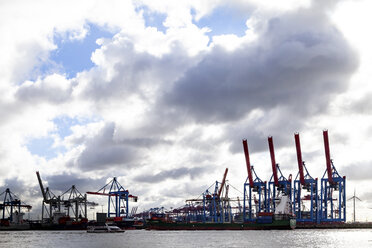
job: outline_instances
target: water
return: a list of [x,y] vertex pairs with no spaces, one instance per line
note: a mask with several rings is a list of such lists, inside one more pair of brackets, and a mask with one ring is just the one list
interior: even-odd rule
[[55,248],[64,247],[75,248],[73,247],[83,248],[106,247],[110,248],[133,247],[137,248],[146,247],[201,247],[205,248],[212,247],[272,247],[270,248],[280,247],[358,247],[356,248],[368,247],[372,248],[372,230],[365,229],[335,230],[318,230],[258,231],[159,231],[129,230],[124,233],[86,233],[86,231],[28,231],[0,232],[0,247],[30,248],[37,247],[51,247]]

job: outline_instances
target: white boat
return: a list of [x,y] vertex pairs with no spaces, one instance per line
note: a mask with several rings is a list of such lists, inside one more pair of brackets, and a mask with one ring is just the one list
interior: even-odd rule
[[101,226],[88,226],[87,232],[90,233],[122,233],[126,231],[124,230],[123,230],[116,226],[105,224],[107,225]]

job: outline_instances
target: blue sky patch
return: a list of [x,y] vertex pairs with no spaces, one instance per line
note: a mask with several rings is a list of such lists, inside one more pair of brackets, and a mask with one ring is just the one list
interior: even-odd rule
[[72,132],[70,128],[71,126],[79,124],[79,123],[76,118],[62,117],[57,117],[59,118],[55,118],[53,121],[57,127],[57,133],[63,140],[63,138],[72,134]]
[[55,157],[59,154],[57,153],[63,152],[64,148],[59,148],[57,149],[52,147],[52,146],[54,142],[53,138],[45,137],[47,138],[41,138],[33,139],[26,145],[28,149],[32,154],[37,155],[44,158],[49,160],[50,159]]
[[[40,156],[46,159],[50,159],[56,157],[60,153],[66,152],[66,149],[63,147],[53,147],[54,139],[51,137],[44,137],[42,138],[36,138],[29,141],[26,145],[28,149],[32,154]],[[78,125],[84,125],[89,123],[93,121],[92,119],[84,119],[80,120],[76,118],[72,118],[65,116],[64,116],[53,119],[53,121],[56,126],[56,130],[54,133],[62,139],[72,134],[71,126]]]
[[98,120],[87,118],[79,118],[81,119],[75,118],[71,118],[67,116],[62,116],[54,119],[53,120],[53,121],[57,128],[56,134],[60,136],[61,140],[62,139],[72,134],[71,127],[77,125],[85,125],[89,123],[97,121]]
[[160,31],[164,33],[166,33],[166,28],[163,24],[167,16],[168,15],[157,12],[151,11],[146,7],[141,7],[141,10],[143,10],[143,15],[145,22],[145,24],[147,27],[152,26],[150,27],[155,27]]
[[[57,34],[54,37],[54,41],[58,48],[51,53],[50,59],[57,64],[62,66],[62,71],[67,74],[67,78],[71,78],[75,76],[79,72],[92,68],[94,65],[90,58],[93,51],[100,47],[100,46],[95,43],[98,38],[112,38],[114,34],[106,30],[102,27],[93,24],[89,24],[89,30],[87,36],[82,40],[68,40],[69,32],[66,36],[62,36]],[[50,68],[43,68],[44,72]]]
[[204,27],[208,27],[212,30],[207,34],[211,37],[217,35],[230,34],[234,34],[238,36],[244,36],[247,28],[245,23],[249,18],[248,13],[242,13],[238,14],[236,10],[229,8],[225,6],[221,6],[213,10],[211,14],[202,18],[198,21],[195,21],[195,24],[200,28]]

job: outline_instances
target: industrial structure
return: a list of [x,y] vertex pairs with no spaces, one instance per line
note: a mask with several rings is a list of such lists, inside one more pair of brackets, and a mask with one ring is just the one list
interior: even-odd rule
[[133,201],[137,203],[138,197],[130,194],[128,190],[126,190],[117,180],[115,176],[111,181],[95,192],[87,192],[87,194],[106,196],[108,197],[108,217],[123,217],[127,218],[130,217],[129,208],[129,199],[133,200]]
[[94,202],[91,202],[87,201],[87,196],[85,193],[84,195],[80,193],[78,189],[73,184],[72,187],[65,192],[59,197],[60,199],[63,203],[63,205],[68,216],[76,221],[78,221],[83,218],[87,219],[87,207],[90,206],[98,206],[98,204]]
[[[345,177],[340,177],[330,158],[327,131],[323,131],[326,155],[327,169],[325,175],[330,175],[327,177],[323,176],[321,191],[318,186],[318,179],[311,176],[302,158],[299,133],[294,134],[298,168],[298,173],[293,182],[291,173],[287,179],[276,162],[274,148],[273,137],[268,137],[268,143],[271,161],[272,175],[268,183],[257,176],[253,165],[251,165],[247,139],[242,140],[247,172],[247,177],[244,183],[243,203],[241,207],[239,199],[233,199],[228,196],[229,185],[226,181],[228,169],[226,168],[222,181],[217,181],[206,190],[198,198],[186,200],[186,205],[172,210],[167,211],[162,208],[153,209],[145,213],[150,216],[152,228],[165,230],[188,229],[193,229],[191,223],[198,223],[197,230],[212,229],[232,229],[259,229],[266,225],[270,228],[283,221],[287,227],[295,219],[300,227],[310,228],[322,225],[339,227],[345,223]],[[235,200],[239,205],[230,206]],[[243,224],[237,227],[236,223]]]
[[187,221],[200,221],[203,223],[207,222],[220,223],[224,223],[231,222],[233,218],[232,208],[230,202],[231,200],[228,195],[229,191],[229,186],[226,182],[227,172],[228,174],[228,168],[226,168],[221,182],[217,181],[202,193],[202,199],[190,199],[186,200],[186,206],[182,208],[182,212],[186,213]]
[[299,171],[294,181],[293,198],[293,211],[296,216],[298,222],[306,222],[315,223],[321,221],[318,217],[318,179],[316,178],[314,179],[309,173],[304,161],[302,160],[302,156],[300,142],[300,137],[298,133],[294,133],[297,156],[297,159]]
[[3,200],[1,204],[0,202],[0,207],[1,225],[9,225],[10,223],[14,223],[19,224],[22,222],[24,213],[20,211],[23,209],[27,209],[29,211],[32,207],[32,206],[21,202],[21,200],[15,194],[11,192],[9,188],[8,187],[5,191],[0,194],[0,196]]
[[[248,176],[244,184],[244,190],[243,213],[243,217],[244,221],[252,221],[257,218],[258,218],[258,214],[268,211],[267,198],[267,182],[260,179],[257,175],[255,171],[253,166],[250,162],[247,140],[243,140],[243,146],[247,168]],[[252,178],[254,174],[254,179]]]
[[356,191],[354,188],[354,195],[348,199],[348,201],[351,200],[353,200],[353,221],[355,224],[356,220],[356,200],[361,201],[363,201],[358,197],[356,195]]
[[321,193],[320,200],[321,198],[320,213],[320,222],[344,222],[346,219],[346,181],[346,177],[340,176],[336,169],[330,156],[329,142],[328,137],[328,131],[324,129],[323,134],[326,162],[327,167],[325,171],[321,180]]
[[[346,222],[346,177],[339,174],[331,158],[328,135],[328,130],[323,130],[326,169],[318,185],[318,179],[311,176],[302,156],[299,132],[294,134],[298,171],[292,185],[292,175],[285,177],[276,161],[274,147],[273,137],[268,136],[268,145],[270,154],[272,174],[268,182],[261,179],[257,174],[254,167],[251,163],[247,139],[242,140],[247,175],[244,185],[243,204],[241,204],[239,197],[233,198],[229,195],[229,189],[234,188],[227,180],[228,168],[226,168],[221,181],[216,181],[195,199],[187,199],[185,205],[175,209],[153,208],[140,214],[136,214],[137,206],[129,208],[129,200],[137,202],[138,197],[131,194],[118,181],[115,177],[97,191],[90,191],[83,194],[73,185],[61,195],[55,195],[48,187],[44,187],[42,180],[38,171],[36,173],[43,199],[42,203],[41,222],[35,223],[29,222],[34,227],[39,224],[38,228],[48,227],[65,229],[69,225],[73,228],[86,228],[88,222],[87,211],[88,206],[97,206],[98,204],[87,200],[87,194],[103,196],[107,197],[107,213],[100,213],[100,220],[114,223],[123,228],[132,228],[137,220],[133,217],[148,218],[157,228],[177,228],[194,229],[194,223],[198,223],[198,229],[203,230],[216,228],[218,230],[248,229],[293,228],[294,218],[299,226],[307,227],[330,226],[340,227]],[[22,208],[30,210],[31,206],[24,203],[7,188],[0,196],[0,217],[2,226],[6,223],[21,223],[23,218]],[[354,223],[355,221],[355,201],[360,199],[356,196],[354,190],[354,196],[349,199],[354,201]]]
[[67,221],[82,222],[87,223],[87,206],[97,206],[97,203],[87,201],[87,196],[80,193],[74,185],[69,189],[61,195],[57,196],[53,194],[49,187],[44,188],[39,172],[37,171],[36,173],[43,198],[42,205],[42,222],[46,223],[61,224],[66,224]]
[[321,181],[321,188],[319,191],[318,179],[311,176],[302,158],[300,141],[300,137],[298,133],[294,134],[298,168],[297,175],[292,185],[292,175],[290,174],[288,179],[284,176],[275,160],[274,146],[272,136],[268,137],[268,142],[271,161],[272,175],[268,183],[259,178],[250,162],[247,140],[243,140],[243,146],[248,176],[244,184],[243,221],[254,221],[270,215],[270,213],[295,215],[298,225],[310,226],[325,223],[344,223],[346,219],[346,187],[345,189],[346,178],[339,175],[330,157],[328,134],[327,129],[323,133],[326,161],[326,170]]
[[273,138],[270,136],[268,139],[269,148],[272,166],[272,171],[273,173],[269,181],[268,192],[268,208],[268,212],[277,212],[277,210],[279,203],[286,201],[285,205],[282,206],[283,209],[278,210],[278,211],[282,212],[284,211],[288,212],[292,212],[291,210],[292,206],[288,205],[292,198],[292,181],[291,183],[292,177],[290,173],[288,180],[283,174],[280,169],[279,164],[276,163],[275,156],[273,141]]
[[[163,207],[157,208],[152,208],[136,216],[148,218],[152,221],[158,220],[177,223],[198,223],[207,224],[205,223],[224,224],[231,223],[235,220],[241,218],[241,210],[240,203],[238,198],[234,199],[229,196],[230,185],[227,180],[228,168],[226,168],[221,182],[216,181],[202,193],[201,193],[199,197],[192,199],[187,199],[186,204],[180,207],[169,210],[167,210]],[[232,202],[238,202],[238,206],[232,206]]]

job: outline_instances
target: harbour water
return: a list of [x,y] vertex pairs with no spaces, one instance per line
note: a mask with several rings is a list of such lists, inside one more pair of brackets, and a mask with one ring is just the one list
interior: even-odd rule
[[342,230],[328,229],[324,230],[317,229],[313,230],[263,231],[157,231],[135,230],[128,230],[124,233],[88,233],[85,231],[26,231],[0,232],[0,247],[14,247],[18,248],[49,247],[57,248],[61,247],[78,248],[84,248],[105,247],[110,248],[133,247],[137,248],[146,247],[210,247],[270,247],[272,248],[279,247],[355,247],[359,248],[366,247],[372,247],[372,229],[354,229]]

